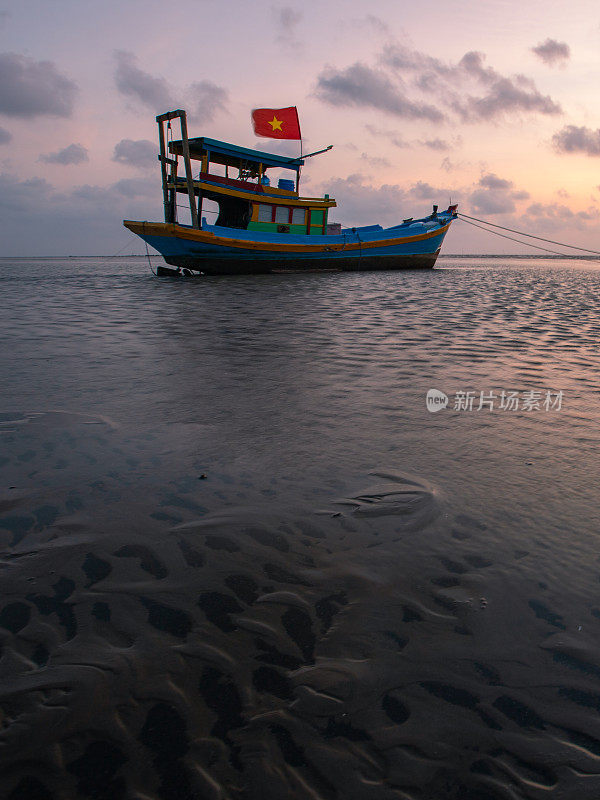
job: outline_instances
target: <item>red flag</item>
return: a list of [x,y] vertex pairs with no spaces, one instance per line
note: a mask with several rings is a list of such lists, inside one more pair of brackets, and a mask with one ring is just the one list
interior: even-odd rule
[[280,139],[301,139],[301,135],[298,115],[296,107],[290,107],[279,109],[254,109],[252,112],[252,119],[254,127],[254,131],[257,136]]

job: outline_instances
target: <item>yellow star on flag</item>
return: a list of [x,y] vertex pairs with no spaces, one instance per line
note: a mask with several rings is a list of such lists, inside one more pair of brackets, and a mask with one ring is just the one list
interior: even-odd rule
[[272,120],[267,123],[272,126],[271,127],[273,131],[274,131],[278,130],[283,132],[282,129],[282,120],[278,120],[275,114]]

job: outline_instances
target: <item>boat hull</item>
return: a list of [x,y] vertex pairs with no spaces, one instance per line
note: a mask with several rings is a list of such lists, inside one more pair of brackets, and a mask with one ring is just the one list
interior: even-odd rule
[[272,273],[324,271],[349,271],[429,269],[435,265],[438,253],[432,255],[372,256],[333,259],[328,257],[311,259],[299,258],[272,259],[227,259],[187,256],[164,256],[165,261],[172,266],[202,272],[207,275],[263,274]]
[[442,219],[431,229],[417,234],[405,229],[402,236],[394,229],[372,231],[357,229],[335,236],[272,236],[259,240],[249,232],[224,228],[196,229],[176,224],[125,221],[124,225],[159,252],[169,265],[209,275],[232,275],[289,272],[433,269],[451,220]]

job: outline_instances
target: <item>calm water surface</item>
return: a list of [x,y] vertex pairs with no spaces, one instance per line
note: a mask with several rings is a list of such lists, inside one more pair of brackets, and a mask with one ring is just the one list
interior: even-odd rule
[[[2,401],[0,419],[1,674],[0,777],[10,798],[331,798],[436,800],[440,798],[596,798],[600,796],[600,521],[597,476],[600,370],[600,266],[592,261],[444,258],[432,272],[283,275],[182,280],[156,279],[142,259],[0,260]],[[447,394],[448,407],[430,414],[424,402],[430,388]],[[501,408],[502,394],[519,399],[519,408]],[[456,407],[468,392],[473,408]]]

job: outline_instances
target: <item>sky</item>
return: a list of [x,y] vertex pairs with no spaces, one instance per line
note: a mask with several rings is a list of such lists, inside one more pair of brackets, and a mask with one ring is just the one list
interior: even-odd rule
[[[306,160],[300,193],[311,197],[329,193],[338,203],[329,218],[344,225],[395,224],[456,202],[466,215],[569,244],[600,250],[600,101],[600,4],[586,0],[554,4],[539,0],[463,0],[459,3],[426,0],[413,4],[391,0],[279,3],[268,0],[182,0],[170,4],[146,0],[22,0],[0,4],[0,256],[142,254],[145,246],[122,226],[122,219],[163,219],[155,115],[177,108],[187,109],[190,136],[207,136],[245,146],[297,156],[300,143],[255,138],[250,121],[251,108],[298,106],[304,153],[334,144],[328,153]],[[443,253],[541,253],[458,221],[447,234]]]

